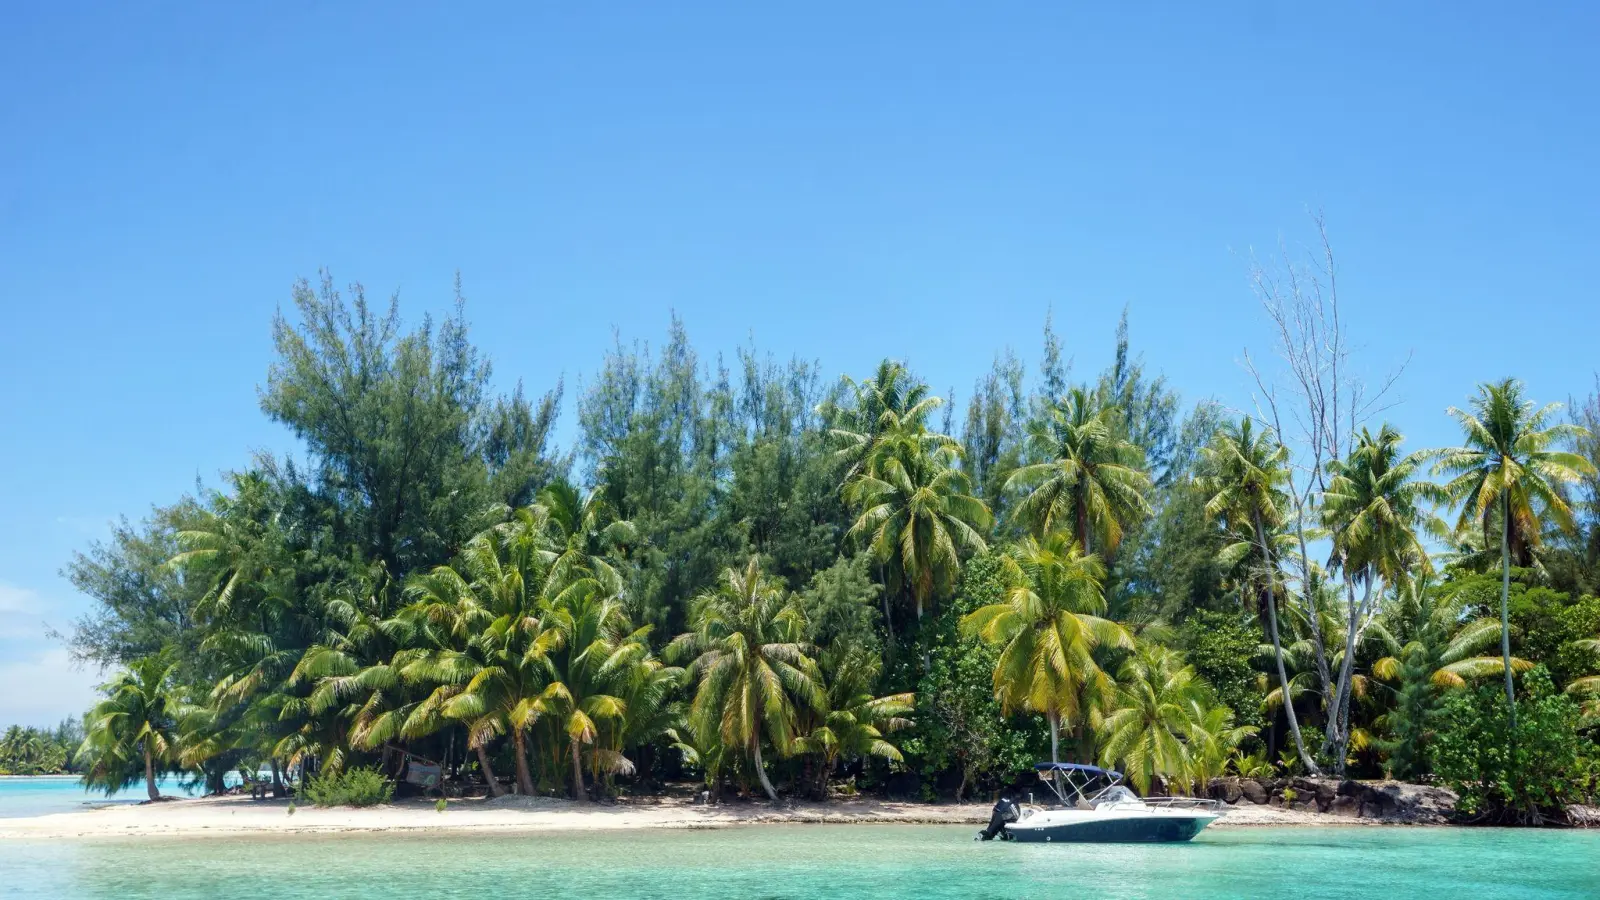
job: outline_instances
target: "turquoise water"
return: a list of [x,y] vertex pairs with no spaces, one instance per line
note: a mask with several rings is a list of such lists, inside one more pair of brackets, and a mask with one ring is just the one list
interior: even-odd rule
[[803,898],[807,900],[990,898],[1303,898],[1572,898],[1600,896],[1600,833],[1501,830],[1372,828],[1211,830],[1183,845],[1027,845],[972,842],[973,828],[937,826],[760,826],[712,831],[603,832],[590,834],[314,836],[83,841],[10,841],[0,844],[0,897],[96,898],[182,900],[223,897],[245,900],[390,900],[398,898],[673,898]]
[[[71,812],[108,804],[135,803],[148,799],[144,779],[109,798],[98,792],[85,792],[77,776],[42,776],[25,778],[0,777],[0,818],[25,817],[64,812]],[[194,796],[201,792],[200,788],[185,789],[174,779],[161,779],[156,783],[163,794],[179,796]],[[230,772],[230,782],[237,782],[237,776]]]

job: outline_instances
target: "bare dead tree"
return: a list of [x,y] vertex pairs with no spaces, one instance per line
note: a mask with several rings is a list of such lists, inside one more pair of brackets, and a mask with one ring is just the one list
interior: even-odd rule
[[[1317,535],[1320,498],[1326,492],[1328,463],[1346,457],[1359,426],[1392,405],[1388,398],[1404,367],[1400,366],[1372,389],[1352,366],[1352,350],[1340,302],[1336,262],[1322,213],[1312,214],[1318,245],[1298,254],[1281,240],[1275,257],[1266,263],[1251,254],[1250,282],[1272,326],[1278,366],[1267,372],[1246,349],[1243,364],[1256,384],[1255,417],[1289,447],[1292,470],[1290,494],[1298,552],[1287,575],[1286,601],[1300,605],[1313,650],[1313,662],[1328,725],[1320,752],[1331,760],[1336,774],[1342,774],[1350,736],[1349,708],[1355,651],[1378,612],[1378,597],[1369,578],[1358,601],[1352,573],[1345,572],[1336,553],[1329,567],[1341,571],[1344,602],[1345,631],[1341,657],[1335,672],[1322,620],[1330,572],[1313,563],[1309,547]],[[1320,768],[1306,751],[1298,728],[1293,728],[1297,749],[1308,771],[1320,775]],[[1291,703],[1285,685],[1284,703]]]

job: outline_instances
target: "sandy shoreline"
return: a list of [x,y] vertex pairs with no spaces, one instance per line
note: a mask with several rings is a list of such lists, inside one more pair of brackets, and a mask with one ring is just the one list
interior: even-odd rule
[[[455,800],[440,814],[431,801],[406,801],[369,809],[299,807],[290,815],[287,800],[253,801],[247,797],[231,796],[114,807],[25,818],[0,819],[0,839],[74,839],[409,832],[453,832],[476,833],[673,828],[717,828],[764,824],[985,824],[991,811],[988,804],[922,804],[864,800],[822,803],[732,803],[711,807],[697,806],[685,800],[648,800],[579,807],[562,800],[534,800],[532,808],[500,806],[481,800]],[[1250,806],[1232,808],[1214,827],[1349,825],[1373,823],[1316,813]]]

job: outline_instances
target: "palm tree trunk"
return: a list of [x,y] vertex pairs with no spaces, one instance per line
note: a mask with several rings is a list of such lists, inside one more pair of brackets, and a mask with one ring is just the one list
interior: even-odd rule
[[1322,773],[1311,755],[1306,751],[1293,704],[1284,662],[1276,609],[1274,568],[1270,550],[1260,518],[1260,514],[1257,509],[1252,515],[1257,540],[1263,552],[1264,562],[1268,583],[1268,593],[1267,602],[1270,637],[1274,650],[1276,664],[1282,696],[1282,702],[1297,751],[1308,774],[1319,777]]
[[584,788],[582,765],[578,741],[574,739],[569,739],[573,780],[572,788],[574,801],[581,803],[586,802],[587,798]]
[[774,789],[765,772],[761,754],[759,733],[753,742],[753,760],[756,773],[760,783],[770,800],[775,802],[778,798]]
[[273,794],[274,798],[278,798],[282,796],[284,792],[284,788],[282,780],[280,767],[276,758],[272,756],[270,763],[273,780]]
[[892,654],[894,645],[894,634],[890,610],[889,593],[882,563],[880,560],[877,564],[878,581],[883,587],[881,594],[885,624],[888,640],[886,644],[889,653]]
[[1505,691],[1507,700],[1511,727],[1516,728],[1516,716],[1515,695],[1509,636],[1509,593],[1510,559],[1509,525],[1510,515],[1509,492],[1502,489],[1502,549],[1501,644],[1503,658]]
[[1090,553],[1089,540],[1089,525],[1087,515],[1087,497],[1081,495],[1086,492],[1086,488],[1081,487],[1083,480],[1080,476],[1080,495],[1077,499],[1075,513],[1076,523],[1076,537],[1082,552],[1086,555]]
[[1051,711],[1046,714],[1050,726],[1051,746],[1051,759],[1052,763],[1059,763],[1059,715],[1056,711]]
[[525,748],[525,733],[520,729],[513,728],[513,734],[517,781],[519,793],[531,797],[534,793],[534,788],[527,760],[527,756]]
[[489,790],[491,798],[498,798],[504,794],[504,790],[499,784],[491,766],[490,759],[483,745],[479,745],[476,749],[478,760]]
[[1080,716],[1074,727],[1075,733],[1075,742],[1080,763],[1095,764],[1097,752],[1097,743],[1094,730],[1090,728],[1081,712],[1083,708],[1080,704]]
[[153,762],[153,756],[147,740],[144,749],[145,775],[147,786],[147,793],[150,801],[157,801],[160,796],[156,783]]

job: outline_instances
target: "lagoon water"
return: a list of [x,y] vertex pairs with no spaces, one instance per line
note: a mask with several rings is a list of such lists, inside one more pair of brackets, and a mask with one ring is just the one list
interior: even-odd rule
[[[86,792],[77,776],[42,776],[38,777],[0,777],[0,818],[28,817],[53,813],[79,811],[108,804],[135,803],[146,799],[147,793],[143,778],[111,798],[100,792]],[[158,788],[163,794],[175,796],[198,795],[201,787],[185,788],[173,779],[158,780]],[[230,776],[230,782],[238,779]]]
[[973,842],[966,827],[889,825],[885,826],[758,826],[717,830],[505,835],[442,834],[119,839],[92,841],[8,841],[0,845],[0,897],[111,898],[118,900],[195,900],[224,897],[242,900],[391,900],[395,898],[671,898],[839,900],[902,898],[1196,898],[1342,898],[1349,897],[1590,898],[1600,896],[1600,833],[1519,830],[1367,828],[1210,830],[1184,845],[1029,845]]

